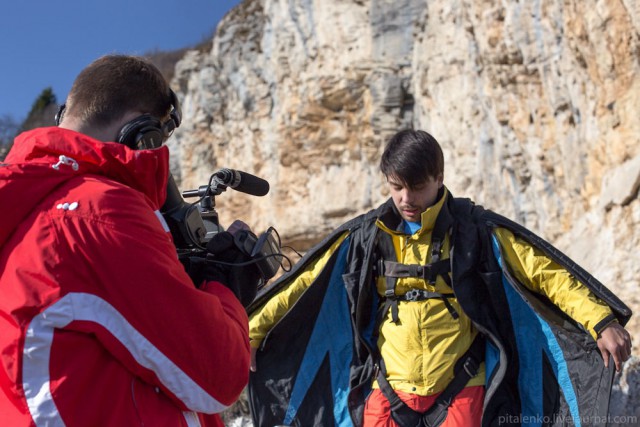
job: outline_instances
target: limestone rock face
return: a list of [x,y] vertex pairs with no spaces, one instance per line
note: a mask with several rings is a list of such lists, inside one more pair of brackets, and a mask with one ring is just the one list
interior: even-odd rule
[[[206,184],[211,173],[220,168],[240,169],[268,180],[272,188],[266,197],[254,197],[230,190],[215,198],[222,225],[241,218],[259,232],[273,224],[284,241],[302,252],[337,225],[380,204],[388,195],[377,164],[387,138],[398,130],[412,126],[434,134],[445,150],[445,183],[454,195],[468,197],[511,218],[551,241],[619,295],[636,312],[640,311],[639,281],[640,273],[640,119],[640,0],[550,0],[542,2],[483,0],[245,0],[219,23],[210,53],[190,52],[177,64],[173,85],[183,103],[184,122],[171,143],[173,172],[183,190]],[[629,326],[640,344],[640,321],[634,316]]]
[[640,402],[640,358],[634,356],[625,363],[621,372],[615,375],[611,394],[609,411],[610,413],[609,426],[614,427],[625,427],[637,426],[640,421],[640,405],[637,404]]

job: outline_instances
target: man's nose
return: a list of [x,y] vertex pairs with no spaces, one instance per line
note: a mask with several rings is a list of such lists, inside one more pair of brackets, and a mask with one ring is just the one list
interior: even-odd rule
[[403,189],[401,193],[402,200],[406,203],[408,203],[412,202],[413,198],[413,192],[408,189]]

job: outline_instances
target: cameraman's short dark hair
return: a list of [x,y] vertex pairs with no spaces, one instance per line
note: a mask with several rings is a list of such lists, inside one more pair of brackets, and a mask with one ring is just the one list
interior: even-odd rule
[[444,174],[444,158],[442,150],[439,144],[433,136],[423,130],[402,130],[394,135],[387,143],[380,162],[380,169],[386,177],[395,177],[411,188],[424,182],[429,178],[434,178]]
[[128,111],[139,111],[143,114],[147,113],[161,120],[169,113],[172,103],[169,86],[161,72],[152,63],[141,57],[125,55],[106,55],[94,61],[81,71],[72,85],[67,102],[67,114],[72,114],[88,124],[95,126],[106,126],[119,119]]

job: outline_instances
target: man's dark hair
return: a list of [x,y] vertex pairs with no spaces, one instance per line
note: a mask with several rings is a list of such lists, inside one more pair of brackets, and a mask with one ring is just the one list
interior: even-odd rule
[[442,150],[435,138],[425,131],[417,130],[402,130],[393,136],[387,143],[380,162],[380,169],[387,178],[392,177],[400,180],[410,188],[414,187],[426,181],[430,178],[435,178],[444,173],[444,158]]
[[80,72],[73,84],[68,97],[66,114],[72,114],[90,125],[99,127],[106,126],[119,119],[128,111],[140,111],[142,115],[147,113],[159,119],[164,118],[170,111],[172,102],[169,85],[159,70],[152,64],[144,58],[126,55],[108,55],[97,59]]

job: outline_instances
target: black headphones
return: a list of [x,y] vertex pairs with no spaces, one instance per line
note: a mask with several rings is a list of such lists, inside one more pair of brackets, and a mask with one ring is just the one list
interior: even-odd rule
[[[151,149],[160,147],[173,132],[180,125],[182,117],[181,110],[178,99],[174,92],[170,89],[172,108],[169,119],[163,123],[158,119],[149,114],[144,114],[128,122],[120,129],[116,142],[123,144],[132,149]],[[65,110],[65,106],[63,103],[55,117],[56,125],[60,124]]]
[[160,147],[173,132],[181,124],[181,110],[178,99],[174,92],[170,90],[172,109],[169,119],[163,123],[158,119],[148,114],[144,114],[134,119],[127,123],[121,128],[116,141],[133,149],[151,149]]

